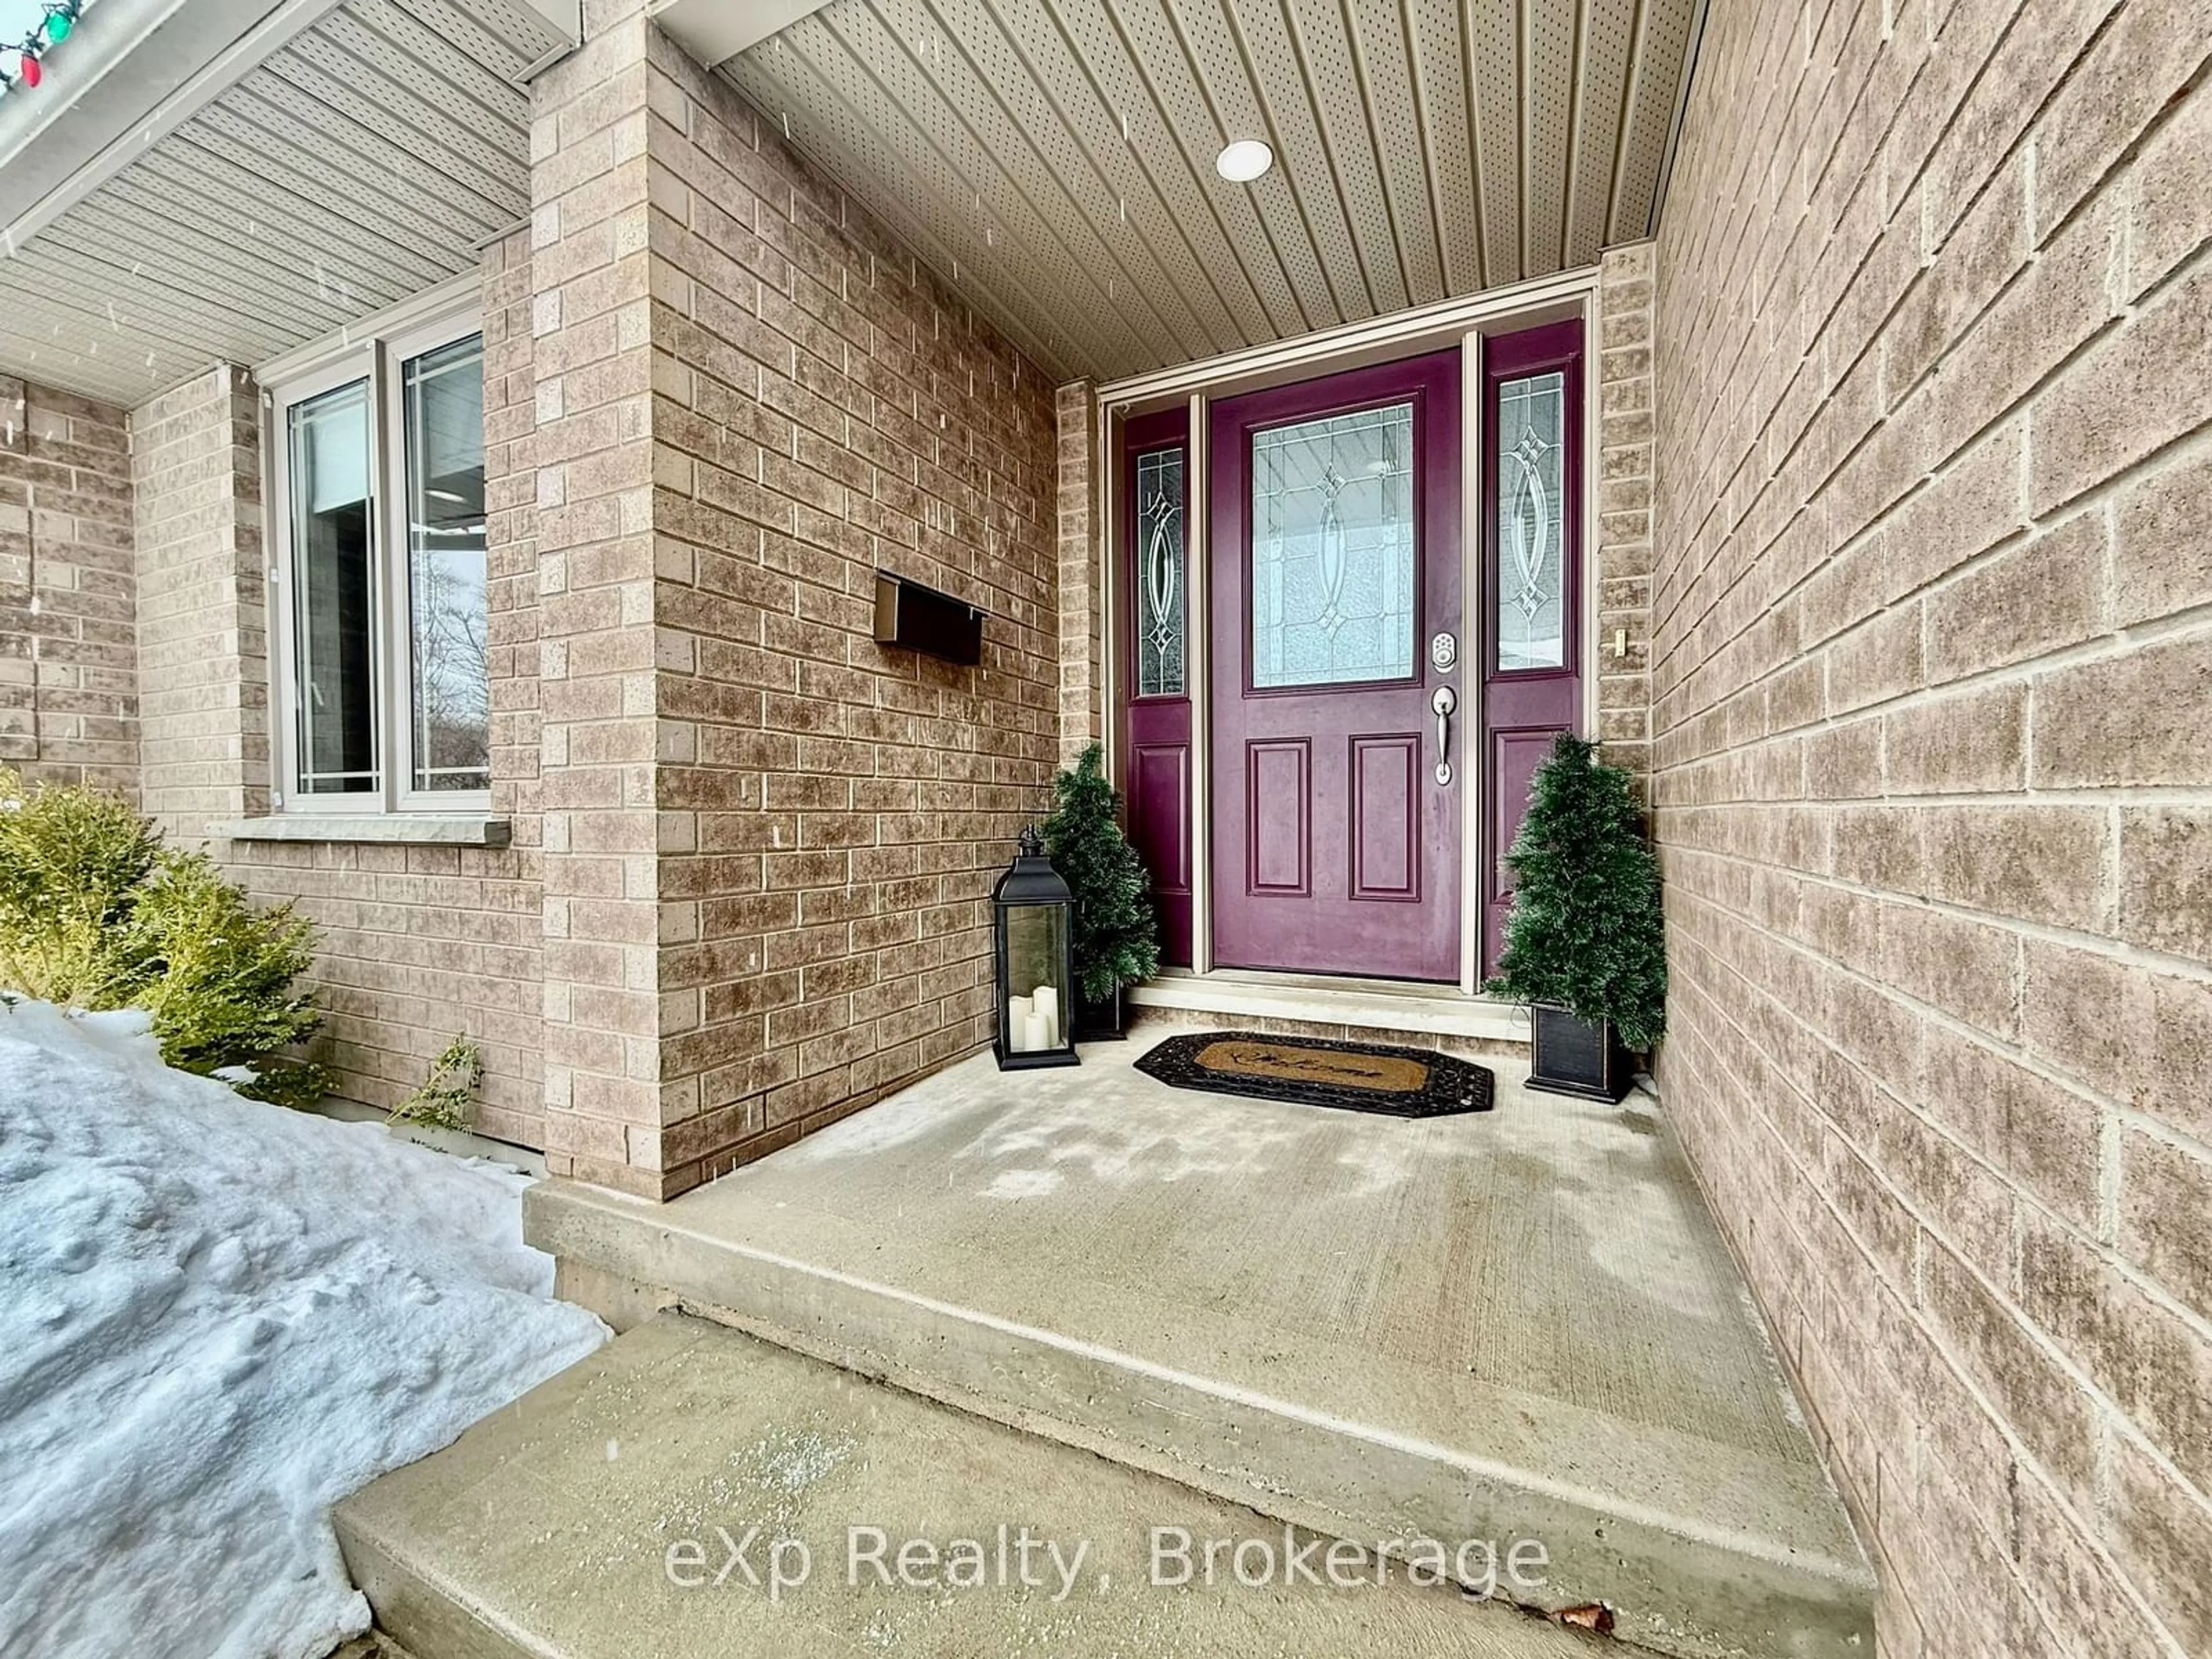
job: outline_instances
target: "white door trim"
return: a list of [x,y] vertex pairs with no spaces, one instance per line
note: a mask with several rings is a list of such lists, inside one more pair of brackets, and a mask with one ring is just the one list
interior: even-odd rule
[[1509,332],[1503,319],[1517,329],[1589,312],[1598,285],[1599,268],[1589,266],[1242,349],[1103,385],[1096,392],[1101,409],[1146,412],[1199,392],[1217,398],[1413,354],[1426,342],[1443,349],[1472,331]]
[[1212,971],[1211,795],[1212,711],[1210,655],[1212,604],[1208,551],[1211,520],[1209,404],[1202,391],[1189,395],[1186,453],[1186,511],[1187,633],[1184,659],[1191,706],[1189,822],[1192,906],[1192,969],[1200,975]]
[[1463,996],[1474,996],[1478,986],[1480,909],[1480,869],[1486,772],[1478,751],[1484,726],[1484,678],[1476,653],[1482,635],[1482,550],[1484,538],[1480,516],[1484,447],[1482,423],[1485,333],[1471,329],[1462,338],[1462,603],[1458,690],[1462,712],[1456,762],[1462,792],[1462,854],[1460,947],[1460,988]]

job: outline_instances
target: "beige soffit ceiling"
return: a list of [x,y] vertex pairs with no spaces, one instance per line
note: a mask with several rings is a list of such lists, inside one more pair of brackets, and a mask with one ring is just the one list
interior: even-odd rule
[[[0,252],[0,372],[131,406],[221,360],[252,365],[331,332],[477,264],[479,244],[527,216],[529,94],[520,80],[565,40],[527,0],[347,0],[300,29],[91,191]],[[46,90],[64,90],[58,56]],[[94,28],[102,8],[92,8],[82,30]]]
[[[719,66],[746,98],[1054,374],[1110,380],[1592,263],[1603,246],[1650,234],[1701,8],[1698,0],[832,0]],[[1213,164],[1225,139],[1264,137],[1277,163],[1255,185],[1223,182]]]

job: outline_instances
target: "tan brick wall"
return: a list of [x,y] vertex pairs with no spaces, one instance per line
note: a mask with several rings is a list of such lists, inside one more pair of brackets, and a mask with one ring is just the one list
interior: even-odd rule
[[137,782],[137,697],[130,457],[125,410],[13,379],[0,378],[0,760],[33,781],[67,784],[89,781],[136,796]]
[[533,854],[527,849],[289,842],[216,843],[227,872],[262,902],[295,901],[320,933],[312,981],[325,1022],[308,1053],[337,1069],[338,1094],[387,1110],[424,1079],[432,1059],[459,1035],[476,1042],[486,1065],[475,1127],[488,1137],[536,1147],[543,1139],[539,1018],[539,890]]
[[1607,760],[1644,777],[1650,765],[1650,620],[1654,443],[1653,244],[1644,242],[1605,250],[1601,258],[1593,384],[1597,402],[1596,730]]
[[2212,104],[2201,4],[1811,4],[1714,0],[1656,258],[1659,431],[1652,646],[1654,779],[1674,984],[1661,1083],[1883,1564],[1887,1654],[2179,1655],[2212,1652],[2212,1114],[2204,1104],[2212,1043]]
[[629,1190],[658,1194],[662,1024],[654,610],[652,258],[647,240],[647,27],[634,4],[587,7],[586,46],[533,82],[532,270],[541,753],[545,1146],[550,1170]]
[[535,850],[540,846],[539,570],[537,525],[536,386],[532,312],[534,292],[529,234],[526,229],[486,248],[482,272],[490,702],[490,785],[493,811],[510,820],[514,847]]
[[1108,583],[1100,505],[1104,480],[1094,384],[1078,380],[1056,390],[1057,460],[1055,501],[1059,605],[1059,754],[1062,763],[1071,763],[1104,731],[1103,702],[1106,691],[1105,611]]
[[266,812],[269,802],[268,643],[265,616],[258,392],[245,371],[220,366],[148,402],[129,416],[133,472],[143,807],[173,836],[197,842],[210,822]]
[[[987,1042],[992,1028],[988,892],[1023,823],[1040,810],[1055,750],[1057,668],[1052,388],[1037,371],[831,184],[788,152],[731,90],[654,33],[650,37],[652,242],[656,258],[655,501],[663,827],[663,1187],[678,1189],[790,1139]],[[871,636],[878,567],[951,593],[987,611],[983,663],[969,669],[877,646]]]
[[264,900],[294,899],[320,929],[316,991],[328,1018],[312,1052],[337,1070],[342,1094],[387,1109],[423,1080],[432,1060],[458,1035],[475,1042],[485,1062],[475,1127],[482,1134],[533,1147],[544,1144],[541,992],[542,896],[538,810],[535,476],[529,459],[535,399],[529,320],[532,290],[526,234],[519,232],[487,249],[482,270],[492,736],[491,790],[494,810],[509,819],[511,842],[503,848],[233,841],[217,848],[231,873]]
[[[317,983],[330,1020],[318,1047],[350,1097],[390,1104],[457,1030],[485,1049],[485,1132],[545,1146],[555,1170],[656,1195],[676,1193],[981,1045],[989,1034],[988,891],[1020,824],[1043,808],[1059,723],[1055,430],[1052,388],[951,292],[757,125],[745,106],[618,1],[593,9],[587,46],[536,82],[532,226],[488,251],[484,270],[495,808],[511,820],[514,845],[499,850],[325,842],[222,842],[216,851],[259,897],[296,900],[323,931]],[[133,416],[147,805],[181,839],[269,809],[269,678],[256,391],[242,374],[222,369],[154,400]],[[969,598],[990,612],[985,663],[968,671],[882,650],[868,636],[878,565]]]
[[[501,848],[216,841],[211,847],[233,877],[264,902],[294,900],[320,932],[313,982],[326,1020],[310,1052],[336,1070],[341,1094],[381,1108],[392,1105],[425,1076],[430,1060],[458,1034],[474,1039],[486,1060],[477,1128],[493,1137],[535,1146],[543,1139],[534,726],[536,575],[527,505],[536,481],[520,456],[534,390],[529,376],[527,262],[516,238],[488,252],[485,266],[487,489],[493,527],[494,806],[511,817],[513,844]],[[131,416],[135,456],[144,805],[178,841],[198,842],[210,824],[268,811],[270,688],[258,393],[242,371],[217,369],[150,402]]]
[[[668,1196],[828,1121],[988,1040],[988,889],[1021,823],[1039,810],[1056,747],[1058,629],[1052,388],[959,300],[640,16],[616,6],[591,19],[586,48],[537,83],[534,222],[544,685],[549,1159],[557,1172]],[[969,599],[989,612],[983,665],[964,670],[877,647],[869,635],[878,566]]]

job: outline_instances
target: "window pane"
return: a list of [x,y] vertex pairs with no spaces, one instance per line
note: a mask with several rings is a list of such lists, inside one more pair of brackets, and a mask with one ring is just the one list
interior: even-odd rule
[[1182,696],[1185,692],[1185,563],[1186,560],[1184,452],[1179,448],[1141,455],[1137,461],[1135,580],[1137,624],[1137,696]]
[[1497,444],[1498,490],[1498,670],[1559,668],[1565,663],[1565,620],[1564,375],[1556,371],[1504,382],[1500,386]]
[[1255,689],[1406,678],[1413,671],[1414,647],[1415,539],[1412,470],[1412,406],[1406,404],[1304,422],[1255,434],[1252,454],[1253,683]]
[[375,757],[373,547],[368,389],[362,380],[291,408],[289,440],[297,666],[298,791],[308,794],[374,792],[380,785]]
[[407,362],[403,371],[408,498],[408,565],[414,730],[413,788],[422,791],[477,791],[489,787],[488,631],[482,356],[481,337],[457,343]]

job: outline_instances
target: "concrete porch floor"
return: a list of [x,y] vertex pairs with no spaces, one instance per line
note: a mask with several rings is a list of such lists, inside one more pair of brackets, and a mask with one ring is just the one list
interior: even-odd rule
[[1599,1107],[1526,1091],[1524,1062],[1495,1057],[1497,1111],[1419,1122],[1170,1090],[1133,1069],[1154,1030],[1127,1043],[1087,1047],[1080,1069],[1002,1074],[983,1055],[666,1206],[556,1182],[533,1190],[526,1212],[532,1242],[556,1254],[584,1299],[626,1280],[799,1351],[1337,1536],[1543,1539],[1553,1560],[1551,1606],[1602,1599],[1618,1612],[1621,1636],[1676,1654],[1848,1654],[1871,1642],[1872,1580],[1739,1280],[1653,1101]]

